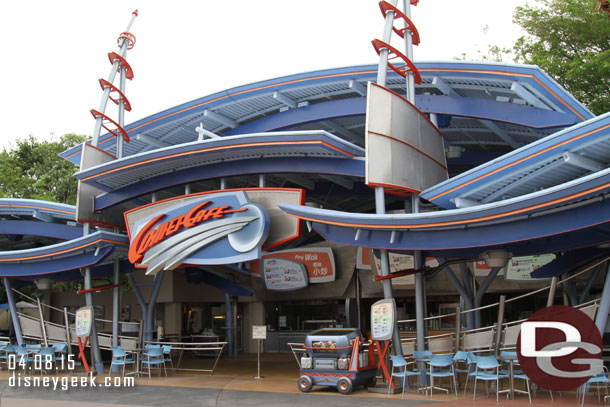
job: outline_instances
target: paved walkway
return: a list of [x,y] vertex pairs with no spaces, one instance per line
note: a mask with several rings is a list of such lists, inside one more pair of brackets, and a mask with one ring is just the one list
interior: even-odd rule
[[[394,395],[371,393],[363,388],[358,388],[350,395],[339,394],[333,387],[315,387],[311,393],[303,394],[297,388],[298,369],[292,355],[264,355],[261,370],[264,379],[253,379],[257,372],[255,356],[246,355],[233,359],[222,359],[214,376],[194,373],[170,374],[167,378],[158,376],[137,378],[133,388],[105,388],[98,385],[104,381],[105,376],[98,376],[96,380],[97,387],[71,387],[62,391],[61,376],[49,375],[50,380],[56,378],[58,385],[54,391],[52,381],[49,388],[20,386],[9,382],[9,372],[0,371],[0,406],[86,407],[103,406],[174,406],[178,407],[211,406],[258,406],[273,407],[277,406],[338,407],[370,406],[435,407],[487,407],[496,406],[495,396],[486,397],[483,388],[479,390],[480,398],[473,402],[471,394],[466,397],[458,397],[435,393],[432,398],[410,391],[402,399],[400,394]],[[552,403],[545,391],[533,400],[533,406],[550,407],[577,406],[574,394],[567,394]],[[529,407],[528,398],[521,396],[514,400],[500,399],[501,407]],[[186,367],[204,367],[210,360],[187,361]],[[586,405],[598,406],[597,397],[588,397]]]

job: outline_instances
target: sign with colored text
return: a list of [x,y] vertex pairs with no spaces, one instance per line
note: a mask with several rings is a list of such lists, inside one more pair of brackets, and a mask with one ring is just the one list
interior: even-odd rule
[[146,274],[154,274],[161,270],[172,270],[183,264],[222,264],[235,263],[252,260],[260,257],[261,247],[269,232],[269,218],[265,209],[258,205],[250,202],[243,191],[234,191],[213,194],[193,195],[187,199],[163,201],[137,208],[139,216],[130,218],[131,210],[125,214],[126,222],[129,228],[130,246],[128,257],[130,261],[138,266],[147,268]]
[[291,291],[307,287],[308,283],[308,276],[305,265],[297,262],[280,258],[265,258],[263,261],[263,278],[265,286],[268,290],[277,291]]
[[84,338],[90,336],[90,334],[93,322],[93,311],[92,307],[88,306],[80,308],[76,311],[75,322],[75,328],[77,337]]
[[505,280],[522,281],[542,281],[546,279],[533,279],[530,274],[534,271],[556,259],[555,254],[541,254],[543,255],[538,255],[515,257],[509,260],[505,274]]
[[[336,276],[336,271],[333,253],[331,248],[325,247],[313,247],[309,248],[295,249],[273,252],[262,257],[263,262],[272,259],[282,259],[301,264],[304,266],[307,273],[309,283],[315,284],[320,283],[331,282],[335,280]],[[251,264],[251,273],[262,276],[260,268],[260,261],[253,261]]]
[[388,340],[392,338],[393,330],[395,325],[396,311],[396,307],[394,299],[384,299],[374,303],[371,307],[371,331],[372,339],[380,341],[384,340]]

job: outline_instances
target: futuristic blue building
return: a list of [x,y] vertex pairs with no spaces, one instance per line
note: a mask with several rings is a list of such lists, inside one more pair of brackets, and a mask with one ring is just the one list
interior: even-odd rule
[[[536,66],[453,61],[416,63],[422,82],[415,87],[414,106],[441,132],[448,179],[415,194],[387,184],[382,190],[388,214],[376,211],[376,191],[366,182],[367,167],[377,163],[367,160],[367,83],[377,81],[378,65],[364,65],[297,74],[233,88],[179,105],[123,127],[125,132],[101,134],[96,143],[77,146],[61,155],[81,167],[74,177],[80,182],[78,207],[8,199],[0,202],[3,218],[0,260],[7,290],[11,280],[31,280],[42,276],[56,280],[81,279],[80,270],[90,269],[93,279],[114,274],[114,285],[119,283],[118,272],[127,273],[136,296],[123,294],[123,303],[134,307],[124,318],[145,320],[144,335],[151,339],[156,324],[165,327],[165,334],[179,336],[215,331],[235,343],[232,347],[251,352],[255,345],[248,337],[252,325],[267,325],[276,332],[267,343],[267,351],[283,351],[287,341],[316,326],[364,324],[363,311],[350,316],[351,299],[380,298],[383,284],[373,275],[374,261],[362,265],[363,253],[387,250],[397,255],[420,253],[437,264],[406,267],[398,272],[425,276],[429,306],[459,302],[463,293],[439,272],[461,263],[464,285],[471,275],[484,294],[497,272],[476,278],[473,263],[491,252],[510,253],[511,257],[552,253],[559,257],[537,273],[544,277],[559,276],[605,256],[610,243],[610,168],[610,113],[597,117]],[[208,245],[229,260],[217,263],[193,253],[170,270],[138,271],[156,253],[196,244]],[[394,291],[404,315],[412,315],[414,285],[408,282]],[[400,97],[406,93],[405,79],[389,70],[385,87]],[[516,282],[496,280],[493,293],[527,290]],[[57,306],[77,305],[83,301],[67,296],[52,298]],[[224,230],[203,228],[212,219],[236,237],[225,242]],[[271,284],[277,263],[291,279]],[[110,305],[108,291],[97,296],[95,301]],[[217,204],[231,194],[238,204]],[[190,241],[195,235],[196,226],[207,236]],[[253,208],[267,214],[255,219]],[[414,199],[421,208],[413,212]]]

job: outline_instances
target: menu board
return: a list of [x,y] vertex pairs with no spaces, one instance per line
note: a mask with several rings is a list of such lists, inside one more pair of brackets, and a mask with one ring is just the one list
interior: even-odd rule
[[273,259],[276,260],[282,259],[295,262],[304,265],[306,271],[308,276],[308,283],[311,284],[332,282],[335,281],[336,273],[334,258],[332,249],[328,247],[317,247],[311,248],[283,250],[270,253],[263,256],[261,261],[253,261],[251,264],[251,273],[255,275],[262,275],[260,268],[260,264],[265,261]]
[[278,258],[270,258],[268,259],[263,259],[263,278],[265,286],[268,290],[279,291],[288,291],[297,290],[308,286],[308,275],[304,264],[294,261]]
[[393,331],[395,323],[396,307],[394,299],[384,299],[374,303],[371,308],[371,316],[372,338],[374,340],[387,340],[392,338]]
[[264,325],[253,325],[252,328],[252,339],[260,339],[265,340],[266,338],[267,327]]
[[75,322],[76,335],[81,338],[88,337],[90,334],[93,318],[92,307],[82,307],[76,311]]

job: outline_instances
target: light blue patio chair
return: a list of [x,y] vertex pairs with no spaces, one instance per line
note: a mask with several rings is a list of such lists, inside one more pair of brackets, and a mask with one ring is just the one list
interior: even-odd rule
[[606,400],[610,397],[608,393],[608,387],[610,383],[610,374],[607,367],[603,366],[602,372],[590,378],[586,383],[581,386],[580,391],[581,395],[580,405],[583,406],[587,390],[592,384],[596,384],[597,391],[598,395],[598,401],[601,401],[601,397],[600,393],[601,385],[605,388],[605,395],[604,400]]
[[146,367],[148,371],[149,379],[151,378],[151,373],[150,371],[153,366],[157,366],[160,370],[162,365],[164,370],[166,378],[167,374],[165,364],[165,360],[162,349],[159,345],[159,347],[149,347],[144,353],[142,357],[142,368]]
[[51,368],[51,372],[56,367],[56,363],[55,348],[51,346],[51,347],[42,348],[39,353],[40,355],[40,362],[41,366],[40,373],[42,376],[43,371],[47,372],[47,368],[50,364]]
[[68,370],[67,362],[68,362],[67,358],[68,352],[68,345],[64,343],[56,343],[52,345],[54,349],[56,356],[56,369],[57,367],[57,360],[61,360],[61,365],[66,373]]
[[443,377],[451,377],[453,381],[452,384],[457,398],[457,387],[454,369],[454,354],[443,354],[441,355],[433,355],[428,363],[429,367],[430,384],[429,388],[431,397],[434,389],[445,391],[449,394],[449,389],[443,388],[439,386],[434,386],[434,378],[439,378],[439,384]]
[[500,380],[503,379],[509,378],[509,374],[500,373],[500,364],[494,356],[476,356],[475,361],[476,365],[474,379],[473,400],[476,400],[477,382],[479,380],[485,381],[487,393],[488,395],[488,385],[489,381],[496,381],[496,395],[497,403],[499,400],[499,390]]
[[[409,371],[407,368],[408,365],[414,364],[414,362],[407,362],[403,356],[397,355],[390,355],[391,361],[392,361],[391,378],[396,378],[402,381],[402,397],[404,397],[405,388],[409,385],[407,378],[420,375],[417,371]],[[391,380],[388,384],[388,395],[390,394]],[[394,369],[398,369],[395,373]]]
[[129,357],[123,348],[119,346],[115,346],[117,347],[112,347],[112,359],[111,364],[108,375],[110,375],[113,369],[113,366],[122,366],[122,371],[121,376],[124,378],[126,365],[135,365],[135,360]]
[[469,379],[474,379],[475,374],[476,358],[476,357],[473,352],[466,352],[466,360],[467,368],[465,369],[467,373],[466,375],[466,379],[464,387],[464,397],[466,394]]
[[165,361],[170,363],[172,370],[173,368],[173,362],[171,357],[172,345],[162,345],[162,348]]

